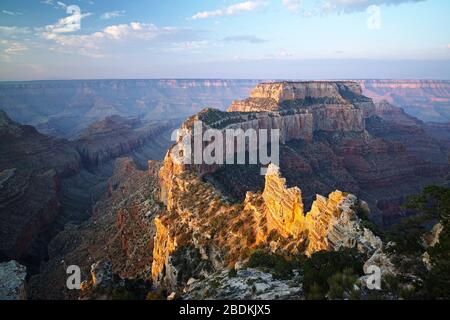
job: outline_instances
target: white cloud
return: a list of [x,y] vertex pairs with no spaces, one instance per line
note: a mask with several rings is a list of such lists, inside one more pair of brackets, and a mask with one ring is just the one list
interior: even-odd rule
[[12,44],[12,48],[18,48],[17,43],[22,42],[24,37],[28,37],[33,34],[33,29],[25,27],[11,26],[0,26],[0,38],[1,44],[6,45],[7,43]]
[[229,16],[244,12],[248,12],[253,11],[263,6],[263,2],[259,1],[245,1],[231,5],[225,8],[208,11],[199,12],[193,15],[190,19],[196,20],[199,19],[205,19],[213,17],[225,16]]
[[198,41],[189,41],[170,43],[168,45],[161,47],[152,47],[147,49],[152,52],[173,53],[184,53],[189,52],[190,54],[195,53],[202,53],[202,50],[206,47],[210,47],[215,44],[213,44],[206,40],[202,40]]
[[125,11],[123,10],[119,11],[115,11],[107,12],[101,15],[100,18],[102,20],[108,20],[116,18],[124,15],[125,13]]
[[[165,28],[161,29],[158,28],[154,25],[145,23],[133,22],[129,24],[112,25],[108,27],[103,30],[103,34],[110,38],[117,40],[128,38],[150,39],[155,37],[165,30]],[[166,31],[170,31],[167,28]]]
[[0,26],[0,35],[3,36],[9,37],[10,36],[14,36],[27,34],[31,32],[31,29],[26,27],[8,26]]
[[5,40],[0,40],[0,45],[2,48],[0,52],[0,58],[5,61],[7,62],[11,61],[11,57],[21,53],[28,50],[27,46],[21,43],[15,41]]
[[48,5],[54,5],[54,1],[52,0],[42,0],[41,3]]
[[[133,22],[128,24],[111,25],[98,32],[84,35],[73,35],[44,32],[43,34],[44,38],[54,42],[56,46],[52,47],[53,51],[78,54],[97,58],[104,57],[108,51],[109,46],[123,42],[128,45],[134,41],[139,45],[146,44],[148,45],[147,41],[157,41],[162,42],[167,41],[175,43],[177,47],[184,47],[184,48],[196,46],[198,43],[186,40],[185,29],[166,27],[159,28],[153,24],[147,23]],[[183,37],[180,41],[179,37]]]
[[322,3],[321,8],[323,12],[346,12],[365,11],[369,7],[375,5],[396,5],[404,3],[412,3],[425,1],[427,0],[324,0]]
[[28,50],[28,47],[23,44],[16,42],[11,42],[13,43],[9,43],[8,47],[5,49],[4,50],[5,53],[9,55],[11,55],[22,52]]
[[2,13],[7,15],[14,16],[22,15],[22,13],[17,11],[13,12],[14,11],[2,10]]
[[61,7],[62,8],[67,8],[67,5],[64,3],[60,1],[57,1],[57,5]]
[[41,3],[48,5],[56,9],[65,9],[69,6],[64,3],[60,1],[50,0],[42,0]]
[[282,0],[282,4],[290,11],[296,12],[300,9],[303,2],[303,0]]

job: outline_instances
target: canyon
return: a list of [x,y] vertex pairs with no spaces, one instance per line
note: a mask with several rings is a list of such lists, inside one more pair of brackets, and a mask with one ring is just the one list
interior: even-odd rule
[[[281,152],[281,170],[270,164],[262,187],[257,185],[253,192],[245,191],[245,196],[229,205],[221,198],[221,190],[203,183],[203,178],[209,176],[208,183],[217,179],[216,173],[220,171],[220,186],[232,183],[236,172],[217,165],[192,165],[180,163],[169,150],[160,173],[161,197],[169,213],[155,219],[156,231],[152,268],[153,281],[174,291],[179,282],[187,284],[188,280],[227,266],[240,265],[246,258],[246,250],[265,247],[272,252],[310,255],[316,252],[344,247],[355,247],[364,252],[376,252],[382,248],[381,240],[359,223],[357,212],[374,207],[374,212],[367,214],[375,221],[377,217],[377,208],[381,213],[381,224],[389,223],[391,211],[401,212],[397,198],[420,191],[426,182],[445,183],[441,176],[449,173],[448,150],[443,151],[437,142],[424,134],[422,123],[386,102],[376,105],[362,95],[362,90],[356,83],[336,82],[261,83],[254,90],[248,100],[233,102],[228,114],[208,109],[187,120],[182,127],[191,131],[194,120],[202,120],[206,127],[225,129],[230,128],[283,128],[287,116],[310,111],[311,131],[300,139],[298,131],[285,136],[282,142],[287,148]],[[291,163],[296,163],[314,149],[315,162],[331,161],[333,173],[327,179],[334,179],[324,189],[343,185],[348,192],[362,193],[370,202],[366,203],[351,194],[330,190],[328,198],[318,195],[312,203],[310,212],[305,214],[303,191],[294,186],[303,185],[317,187],[321,181],[321,170],[329,169],[322,165],[321,169],[310,171],[308,179],[299,178]],[[427,144],[411,146],[409,138],[413,132],[418,140],[426,140]],[[249,171],[247,176],[241,171],[236,184],[246,180],[256,171]],[[186,269],[186,264],[197,256],[194,270]],[[398,136],[385,130],[398,124]],[[404,171],[396,163],[409,163],[410,167]],[[369,160],[377,174],[367,167]],[[383,134],[390,135],[390,141],[382,138]],[[420,148],[431,149],[421,155]],[[209,225],[213,222],[221,227],[217,229]],[[378,132],[375,123],[384,128]],[[225,189],[236,189],[234,184]],[[286,179],[280,175],[286,171]],[[183,143],[180,137],[176,144]]]
[[409,114],[421,120],[428,122],[448,123],[450,120],[449,108],[450,102],[450,81],[446,80],[389,80],[356,80],[362,87],[364,94],[377,102],[385,100],[396,106],[403,108]]
[[3,110],[0,114],[0,136],[2,140],[0,147],[0,217],[1,221],[0,244],[0,257],[2,261],[14,259],[29,267],[29,272],[33,273],[38,272],[40,262],[48,258],[47,246],[50,240],[69,223],[78,224],[89,218],[91,214],[92,207],[107,189],[107,182],[113,173],[115,159],[126,155],[130,156],[141,166],[147,166],[148,159],[162,159],[170,140],[170,134],[177,122],[144,122],[134,119],[127,119],[117,116],[94,124],[81,135],[79,140],[71,141],[50,137],[40,133],[33,127],[12,121]]
[[[11,143],[1,143],[0,194],[2,198],[2,236],[10,232],[1,251],[1,261],[15,259],[32,269],[28,295],[33,299],[117,299],[117,290],[135,290],[139,298],[146,289],[150,297],[213,298],[306,298],[297,272],[289,279],[278,279],[268,272],[246,267],[253,253],[263,251],[289,259],[299,256],[311,257],[320,252],[339,252],[344,249],[354,249],[364,256],[367,265],[371,260],[380,262],[383,274],[394,272],[385,244],[371,222],[383,228],[402,220],[409,213],[400,207],[406,198],[430,184],[447,186],[450,171],[448,125],[421,121],[387,100],[374,101],[365,95],[365,88],[352,81],[261,82],[238,100],[230,101],[228,107],[199,109],[181,124],[177,119],[149,120],[142,116],[112,115],[70,132],[71,141],[49,137],[26,125],[20,125],[2,112],[0,132]],[[206,129],[280,130],[280,165],[269,164],[265,177],[260,175],[261,165],[231,165],[183,164],[176,159],[172,151],[183,143],[180,136],[170,148],[169,136],[175,126],[192,133],[194,121],[201,121]],[[65,285],[68,265],[80,265],[84,282],[81,293],[68,290]],[[181,90],[196,88],[196,81],[167,82],[161,86],[177,86]],[[227,81],[212,82],[200,87],[222,88]],[[20,216],[19,211],[25,206],[30,207],[29,216]],[[8,225],[19,222],[20,230]],[[237,274],[231,278],[229,271],[234,270]]]
[[[257,84],[265,82],[274,82],[274,80],[209,80],[201,79],[183,80],[85,80],[63,81],[0,82],[0,107],[15,121],[36,127],[42,133],[62,138],[74,139],[93,122],[100,121],[106,117],[116,115],[151,120],[184,119],[195,114],[204,108],[209,107],[225,111],[234,100],[246,98]],[[423,121],[445,123],[449,122],[448,110],[450,98],[450,82],[441,80],[354,80],[360,85],[364,95],[378,102],[385,100],[403,109],[409,114]]]
[[203,80],[88,80],[54,81],[10,82],[0,82],[0,107],[15,121],[33,126],[42,133],[62,138],[75,139],[93,122],[102,121],[105,117],[117,115],[124,117],[139,118],[143,120],[158,120],[183,119],[196,113],[205,107],[209,106],[224,110],[230,104],[233,99],[246,96],[259,80]]

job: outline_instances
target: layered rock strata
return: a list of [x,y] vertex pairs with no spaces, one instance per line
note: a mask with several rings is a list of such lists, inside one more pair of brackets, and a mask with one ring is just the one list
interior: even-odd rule
[[[370,231],[362,227],[356,211],[360,204],[355,196],[336,191],[327,198],[318,195],[310,212],[304,214],[300,188],[287,188],[285,179],[281,177],[278,166],[270,165],[266,177],[266,185],[264,191],[258,194],[249,192],[243,204],[228,204],[210,185],[200,180],[193,172],[185,172],[171,175],[172,185],[168,187],[171,196],[167,198],[168,213],[156,219],[157,229],[155,239],[153,255],[152,275],[154,282],[172,290],[186,283],[189,279],[207,275],[226,266],[233,265],[247,259],[250,248],[265,248],[277,253],[286,255],[303,253],[307,255],[324,250],[337,250],[344,247],[353,247],[370,254],[382,247],[381,240]],[[162,168],[161,175],[168,173]]]
[[233,112],[296,112],[307,110],[312,114],[313,122],[313,131],[355,131],[359,132],[364,131],[364,116],[368,116],[373,113],[374,107],[372,101],[368,98],[363,96],[360,86],[354,82],[294,82],[266,83],[258,85],[252,92],[248,99],[241,101],[234,101],[228,111]]
[[108,117],[101,121],[93,123],[77,140],[75,145],[85,163],[94,166],[99,166],[115,158],[128,154],[134,150],[141,147],[150,140],[156,139],[167,131],[173,129],[174,125],[172,121],[165,121],[150,123],[144,123],[138,119],[127,119],[116,115]]

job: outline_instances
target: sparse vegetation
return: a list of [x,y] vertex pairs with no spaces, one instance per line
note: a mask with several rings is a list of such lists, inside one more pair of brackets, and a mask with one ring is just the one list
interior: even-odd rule
[[[350,280],[356,280],[355,277],[360,276],[364,273],[362,269],[365,257],[354,249],[347,249],[335,252],[320,252],[313,254],[310,258],[304,257],[300,258],[300,263],[303,273],[303,286],[308,298],[324,298],[331,289],[333,295],[349,287]],[[342,281],[338,281],[338,277],[343,277]],[[330,283],[335,287],[330,288]]]
[[251,255],[248,262],[247,267],[260,269],[263,271],[272,273],[275,278],[282,279],[287,279],[292,277],[295,265],[292,261],[288,261],[285,257],[266,252],[266,251],[260,249],[254,251]]

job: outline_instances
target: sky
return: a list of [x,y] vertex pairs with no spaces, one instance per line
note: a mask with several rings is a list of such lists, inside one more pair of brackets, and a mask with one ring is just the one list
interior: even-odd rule
[[206,78],[283,79],[430,78],[437,79],[450,79],[450,0],[178,0],[1,0],[0,5],[0,80],[96,79],[113,78]]

